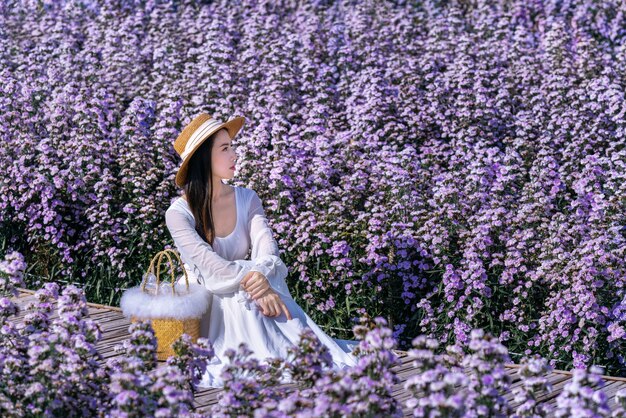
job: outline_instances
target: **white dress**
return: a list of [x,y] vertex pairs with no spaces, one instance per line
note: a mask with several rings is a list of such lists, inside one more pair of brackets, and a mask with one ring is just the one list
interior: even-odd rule
[[[173,202],[166,212],[166,223],[190,280],[195,280],[206,287],[213,294],[208,312],[202,317],[200,336],[208,338],[213,344],[215,357],[210,361],[199,387],[222,387],[221,370],[228,361],[223,352],[228,348],[235,348],[244,341],[253,352],[253,356],[262,361],[267,357],[286,358],[288,346],[297,344],[302,328],[309,327],[329,350],[333,360],[333,369],[356,365],[357,360],[351,353],[357,341],[333,339],[320,329],[293,299],[284,280],[288,272],[287,268],[279,257],[278,245],[273,237],[260,199],[254,190],[233,185],[235,192],[237,217],[235,229],[227,236],[215,238],[213,247],[200,238],[195,229],[195,220],[186,200],[180,197]],[[274,318],[263,315],[257,305],[240,286],[241,281],[249,271],[259,271],[268,278],[273,289],[279,293],[293,319],[288,321],[284,313]],[[251,259],[246,258],[251,253]]]

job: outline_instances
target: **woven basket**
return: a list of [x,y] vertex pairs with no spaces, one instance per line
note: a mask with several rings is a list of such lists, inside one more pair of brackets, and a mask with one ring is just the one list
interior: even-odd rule
[[[139,317],[132,315],[131,322],[136,322],[142,320],[150,320],[157,340],[157,356],[158,360],[165,360],[169,357],[175,355],[172,344],[181,337],[184,332],[191,337],[193,342],[196,343],[200,333],[200,317],[191,317],[182,319],[163,317]],[[156,298],[161,294],[159,288],[161,283],[160,278],[160,267],[164,255],[169,261],[172,280],[171,285],[173,296],[177,296],[175,288],[175,279],[174,266],[170,252],[174,255],[182,267],[183,264],[177,251],[167,249],[157,253],[153,258],[147,271],[142,280],[141,291],[147,293]],[[150,273],[154,273],[155,261],[156,263],[156,287],[154,291],[146,290],[147,281]],[[183,268],[186,284],[187,293],[189,291],[189,282],[186,270]]]

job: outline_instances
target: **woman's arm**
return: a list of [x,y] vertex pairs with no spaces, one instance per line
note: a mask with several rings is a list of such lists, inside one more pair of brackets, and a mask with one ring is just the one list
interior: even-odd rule
[[211,245],[204,241],[198,234],[194,227],[193,222],[187,215],[178,210],[168,209],[165,215],[167,227],[180,254],[182,261],[188,265],[192,271],[198,272],[206,288],[214,293],[219,294],[235,292],[239,290],[242,279],[251,271],[259,272],[269,279],[275,289],[288,294],[281,284],[275,282],[275,278],[284,279],[288,273],[287,266],[280,260],[278,246],[268,225],[266,216],[258,195],[253,191],[248,214],[248,224],[252,246],[252,260],[226,260],[214,251]]
[[226,260],[214,251],[211,245],[204,241],[198,234],[191,220],[183,213],[176,210],[168,209],[165,215],[167,227],[180,254],[182,261],[189,265],[194,271],[198,271],[202,277],[205,287],[213,293],[220,294],[239,291],[240,283],[248,270],[245,266],[235,261]]
[[277,242],[274,238],[271,229],[268,224],[267,218],[261,201],[257,193],[253,190],[249,207],[248,220],[248,228],[250,232],[251,244],[252,245],[251,258],[255,262],[255,266],[251,268],[251,271],[258,271],[268,278],[273,273],[277,273],[285,277],[288,273],[287,268],[284,263],[280,260],[280,254]]
[[[268,224],[266,216],[261,201],[256,192],[253,191],[249,208],[248,224],[252,245],[251,257],[254,264],[250,270],[252,272],[260,272],[267,280],[272,289],[285,296],[290,296],[285,280],[288,274],[288,270],[286,266],[279,257],[280,253],[277,243]],[[253,286],[257,286],[249,280],[245,280],[246,287]]]

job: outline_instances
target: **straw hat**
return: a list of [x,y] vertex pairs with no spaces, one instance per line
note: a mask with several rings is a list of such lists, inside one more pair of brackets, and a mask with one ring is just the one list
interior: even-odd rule
[[245,118],[241,117],[237,117],[224,123],[205,113],[201,113],[190,122],[183,130],[174,142],[174,148],[181,158],[182,162],[175,179],[176,185],[183,187],[185,183],[187,175],[188,164],[192,156],[202,143],[214,133],[223,128],[227,129],[230,138],[233,139],[243,125]]

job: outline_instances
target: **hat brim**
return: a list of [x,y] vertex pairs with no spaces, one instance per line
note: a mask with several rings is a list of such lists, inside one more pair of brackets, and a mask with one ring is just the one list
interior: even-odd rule
[[182,188],[184,185],[186,180],[188,167],[189,162],[198,148],[213,134],[221,129],[227,129],[227,130],[231,139],[233,139],[241,128],[245,120],[245,117],[237,117],[216,127],[207,133],[190,152],[185,160],[184,159],[176,174],[175,181],[176,185]]

